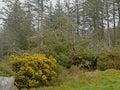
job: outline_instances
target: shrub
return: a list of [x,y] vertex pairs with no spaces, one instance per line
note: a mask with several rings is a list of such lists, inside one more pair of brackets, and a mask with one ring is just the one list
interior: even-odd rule
[[69,54],[61,53],[58,55],[56,53],[55,58],[58,60],[56,61],[60,64],[59,65],[66,67],[67,68],[71,67],[70,66],[69,60],[70,62],[69,57],[70,55]]
[[94,69],[96,69],[97,65],[97,62],[98,56],[88,51],[84,51],[82,52],[77,53],[79,54],[72,55],[72,57],[70,63],[73,65],[80,66],[80,68]]
[[41,86],[48,85],[50,85],[52,80],[54,80],[56,77],[55,66],[56,68],[56,61],[53,57],[49,56],[51,57],[46,57],[45,55],[41,54],[35,54],[31,55],[31,54],[24,53],[22,56],[18,56],[12,55],[10,57],[12,65],[13,72],[14,70],[16,73],[15,77],[16,79],[17,87],[20,88],[29,88]]
[[107,52],[109,53],[104,53],[100,55],[99,54],[99,59],[97,65],[98,63],[98,69],[102,70],[111,69],[119,69],[120,71],[120,53],[118,52]]

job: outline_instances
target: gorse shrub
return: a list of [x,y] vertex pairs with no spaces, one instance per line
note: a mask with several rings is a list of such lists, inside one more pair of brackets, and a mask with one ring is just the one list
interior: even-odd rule
[[19,88],[29,88],[41,86],[48,85],[50,85],[52,81],[53,80],[55,79],[57,74],[56,75],[55,69],[56,65],[56,61],[53,57],[49,56],[51,57],[46,57],[45,55],[41,54],[35,54],[31,55],[31,54],[24,53],[22,56],[18,56],[12,55],[10,57],[12,65],[13,71],[15,71],[16,75],[15,76],[18,89]]

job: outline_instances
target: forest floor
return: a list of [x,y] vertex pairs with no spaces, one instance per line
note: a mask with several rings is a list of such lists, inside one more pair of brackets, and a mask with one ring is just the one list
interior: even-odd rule
[[63,70],[60,74],[58,78],[59,78],[59,81],[57,82],[61,83],[59,82],[63,83],[57,86],[47,87],[41,88],[36,89],[38,90],[120,90],[120,71],[112,69],[111,69],[104,71],[97,71],[99,70],[94,71],[86,72],[79,70],[75,70],[75,68],[68,70]]

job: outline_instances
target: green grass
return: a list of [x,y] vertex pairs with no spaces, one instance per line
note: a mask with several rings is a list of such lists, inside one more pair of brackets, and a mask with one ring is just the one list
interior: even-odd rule
[[15,73],[12,71],[12,68],[10,62],[7,60],[3,60],[5,61],[0,61],[0,76],[14,76]]
[[[101,71],[87,72],[86,72],[79,76],[81,77],[78,77],[77,75],[77,79],[73,79],[72,81],[72,79],[64,82],[62,85],[54,87],[47,87],[36,89],[39,90],[120,90],[120,71],[114,70],[110,69],[112,70]],[[76,72],[76,75],[73,75],[74,78],[77,74]],[[65,79],[67,78],[63,76]]]

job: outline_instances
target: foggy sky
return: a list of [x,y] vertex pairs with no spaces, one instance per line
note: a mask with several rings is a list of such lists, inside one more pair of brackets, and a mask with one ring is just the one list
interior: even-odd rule
[[[0,10],[2,6],[3,8],[4,4],[3,2],[2,4],[2,0],[0,0]],[[53,4],[54,6],[57,0],[50,0],[54,3]],[[19,0],[23,2],[25,1],[23,0]],[[62,3],[64,0],[61,0]]]

